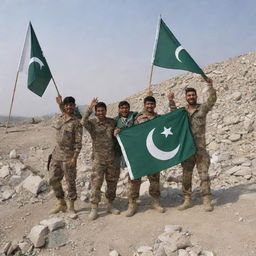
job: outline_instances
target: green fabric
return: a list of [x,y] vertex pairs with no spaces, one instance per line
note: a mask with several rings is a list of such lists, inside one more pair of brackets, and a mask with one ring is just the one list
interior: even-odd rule
[[31,23],[30,22],[31,41],[30,62],[30,64],[28,70],[28,88],[33,92],[39,96],[41,97],[45,91],[52,77],[51,73],[49,68],[38,41],[34,31]]
[[134,125],[135,117],[137,116],[138,112],[132,112],[132,111],[128,114],[127,118],[123,119],[121,115],[120,114],[116,117],[115,118],[115,119],[117,123],[116,127],[121,129],[133,126]]
[[[196,153],[196,149],[193,137],[190,130],[188,119],[188,114],[184,107],[174,111],[156,118],[123,130],[117,137],[119,143],[128,168],[131,179],[140,177],[155,173],[168,168],[182,162]],[[164,130],[166,132],[162,134]]]
[[167,26],[161,18],[160,23],[158,41],[157,40],[155,55],[154,59],[153,64],[154,65],[165,68],[185,70],[200,74],[205,78],[207,78],[202,70],[192,58],[186,50],[182,48],[180,51],[176,50],[181,45]]

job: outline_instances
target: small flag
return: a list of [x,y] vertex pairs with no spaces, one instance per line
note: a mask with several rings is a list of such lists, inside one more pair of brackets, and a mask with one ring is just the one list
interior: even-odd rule
[[18,71],[27,73],[28,75],[27,85],[30,90],[36,94],[41,97],[45,91],[52,77],[49,67],[45,58],[42,51],[33,28],[31,23],[29,23],[24,46],[22,53],[21,59],[19,64]]
[[153,54],[153,58],[152,61],[153,65],[165,68],[174,69],[178,69],[185,70],[200,74],[207,80],[207,77],[202,70],[193,59],[189,54],[181,45],[167,26],[161,18],[160,18],[155,47]]
[[193,137],[190,130],[188,119],[188,115],[184,107],[161,116],[154,119],[126,129],[121,132],[117,137],[120,146],[128,168],[131,179],[134,179],[161,171],[182,162],[196,153],[196,149]]

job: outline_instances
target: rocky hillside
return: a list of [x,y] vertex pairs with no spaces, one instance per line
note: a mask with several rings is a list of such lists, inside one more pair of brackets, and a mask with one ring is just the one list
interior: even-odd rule
[[[223,62],[213,64],[204,69],[207,75],[213,79],[217,93],[218,99],[207,119],[207,147],[212,157],[210,171],[214,202],[218,204],[217,200],[220,193],[238,185],[247,185],[256,182],[256,155],[255,151],[256,141],[256,112],[255,108],[256,98],[255,82],[256,78],[256,53],[250,53],[245,55],[231,58]],[[52,196],[47,181],[48,173],[46,167],[48,154],[52,151],[54,143],[54,133],[50,127],[54,117],[45,121],[33,124],[27,122],[11,127],[8,134],[4,133],[4,127],[0,127],[1,142],[0,147],[0,206],[2,214],[12,207],[23,208],[38,204],[45,205]],[[158,85],[154,85],[152,89],[157,102],[157,112],[161,114],[168,112],[168,105],[167,94],[171,89],[175,94],[175,100],[178,106],[184,105],[184,89],[189,86],[198,89],[199,102],[203,102],[208,90],[197,74],[187,73],[173,78]],[[91,153],[91,139],[85,130],[83,140],[83,148],[79,158],[77,184],[80,201],[87,202],[90,195]],[[171,200],[176,205],[182,202],[181,185],[182,170],[179,165],[161,173],[162,189],[162,198],[167,201]],[[24,230],[20,230],[20,234],[10,232],[14,225],[5,226],[5,220],[0,214],[0,248],[6,244],[8,248],[4,255],[10,250],[10,256],[20,247],[8,242],[13,239],[22,239]],[[141,111],[143,106],[143,99],[146,93],[143,91],[125,99],[131,103],[132,110]],[[126,199],[127,170],[123,169],[119,180],[117,193],[120,200]],[[199,179],[195,171],[194,180],[194,193],[196,203],[199,190]],[[108,114],[114,117],[117,113],[117,102],[108,106]],[[141,188],[141,194],[147,197],[149,182],[145,178]],[[198,250],[192,254],[188,254],[193,250],[192,245],[188,242],[190,249],[178,255],[205,255]],[[33,244],[26,238],[30,237],[25,235],[21,243],[26,243],[27,249],[33,252]],[[68,221],[68,227],[81,228],[79,220],[75,223]],[[154,255],[149,252],[137,252],[133,255]],[[49,254],[45,250],[42,255],[65,255],[63,254]],[[88,249],[88,255],[99,255],[94,253]],[[175,255],[168,254],[161,249],[164,253],[156,255]],[[41,251],[36,250],[34,256]],[[81,254],[68,254],[72,256]],[[26,229],[26,234],[30,233]],[[179,249],[184,251],[184,247]],[[156,251],[150,249],[147,251]]]

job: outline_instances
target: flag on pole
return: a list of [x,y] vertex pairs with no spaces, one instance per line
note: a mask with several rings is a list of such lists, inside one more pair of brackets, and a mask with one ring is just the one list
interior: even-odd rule
[[202,70],[193,59],[186,50],[182,47],[180,43],[176,38],[161,18],[160,18],[158,30],[157,32],[155,45],[153,54],[152,63],[153,65],[165,68],[174,69],[178,69],[185,70],[200,74],[206,79],[207,77]]
[[18,72],[24,72],[28,74],[27,85],[30,90],[36,94],[41,97],[45,91],[52,77],[49,67],[45,58],[42,51],[33,28],[30,21],[28,28],[20,62],[18,68]]
[[128,168],[131,179],[134,179],[161,171],[182,162],[196,153],[196,149],[193,137],[190,130],[188,119],[188,115],[184,107],[179,109],[138,125],[123,130],[117,137],[120,146]]

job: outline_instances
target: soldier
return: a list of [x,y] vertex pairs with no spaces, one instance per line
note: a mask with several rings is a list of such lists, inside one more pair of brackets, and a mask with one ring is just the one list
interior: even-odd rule
[[[117,136],[117,135],[122,129],[130,127],[134,125],[134,122],[138,112],[134,112],[130,111],[130,104],[126,101],[121,101],[120,103],[119,101],[118,107],[119,115],[114,118],[117,124],[116,123],[116,127],[114,131],[114,135]],[[126,166],[120,147],[117,142],[116,153],[116,163],[118,168],[120,168],[122,166],[123,168],[126,167]]]
[[[62,100],[62,96],[60,95],[59,94],[56,98],[56,102],[59,106],[60,109],[63,114],[64,112],[64,105]],[[74,110],[74,116],[75,116],[79,119],[83,118],[82,117],[81,113],[80,112],[78,107],[76,106]]]
[[[210,182],[208,172],[209,167],[210,163],[210,158],[208,153],[206,150],[205,132],[206,124],[206,117],[207,113],[211,110],[216,101],[216,90],[213,88],[212,81],[209,77],[206,81],[208,86],[208,91],[209,95],[205,103],[201,104],[197,104],[197,94],[195,88],[186,88],[185,93],[187,103],[186,109],[189,115],[189,120],[191,129],[196,145],[197,150],[196,154],[191,157],[185,161],[181,163],[183,170],[183,183],[184,203],[178,207],[178,210],[184,210],[193,206],[191,197],[192,193],[192,177],[193,169],[196,164],[197,170],[200,177],[201,183],[201,190],[203,197],[203,202],[205,211],[213,211],[213,206],[211,203],[211,197]],[[170,109],[171,111],[177,109],[174,101],[174,95],[171,91],[168,95]]]
[[[141,178],[132,180],[129,177],[128,182],[128,194],[129,204],[128,209],[125,216],[130,217],[132,216],[136,213],[137,209],[137,204],[136,202],[139,196],[139,192],[141,183]],[[162,213],[166,210],[159,205],[160,191],[160,172],[154,174],[148,175],[149,183],[150,181],[149,193],[152,198],[152,207],[159,212]],[[157,118],[158,114],[154,112],[156,106],[156,102],[155,98],[151,96],[147,96],[144,100],[144,111],[138,114],[135,120],[134,124],[139,124],[152,119]]]
[[52,157],[50,165],[49,184],[51,185],[57,199],[57,207],[50,213],[57,213],[61,211],[65,212],[67,208],[66,202],[64,198],[64,192],[62,186],[61,181],[65,175],[65,178],[67,183],[68,189],[67,197],[69,201],[69,211],[75,213],[74,203],[77,198],[76,185],[76,169],[77,159],[81,149],[82,145],[82,127],[79,120],[74,116],[75,103],[75,99],[72,97],[65,97],[63,103],[64,113],[59,116],[56,125],[53,126],[56,130],[56,139],[57,143],[52,154]]
[[[108,200],[108,204],[107,211],[116,215],[121,212],[113,207],[113,202],[116,196],[116,192],[117,184],[119,177],[120,173],[120,169],[116,167],[115,158],[115,147],[117,142],[114,136],[114,130],[116,126],[116,123],[114,119],[106,117],[106,110],[107,112],[106,104],[102,102],[98,102],[98,98],[94,98],[91,103],[86,113],[81,122],[83,126],[87,129],[90,134],[92,139],[93,157],[93,165],[91,179],[92,186],[91,205],[91,211],[89,215],[89,219],[92,220],[96,219],[98,215],[97,209],[99,203],[101,199],[101,188],[103,183],[104,175],[106,180],[107,185],[107,189],[105,195]],[[95,108],[96,117],[91,119],[89,117],[94,109]]]

